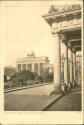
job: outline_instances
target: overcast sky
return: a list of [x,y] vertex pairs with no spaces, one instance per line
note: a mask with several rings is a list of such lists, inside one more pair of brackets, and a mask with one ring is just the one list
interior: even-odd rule
[[34,51],[36,56],[46,56],[50,57],[51,63],[53,63],[53,58],[54,54],[53,49],[53,37],[51,33],[51,28],[42,17],[43,14],[47,14],[51,5],[56,3],[57,2],[47,1],[28,1],[20,1],[16,2],[14,1],[10,2],[3,2],[1,5],[1,12],[0,14],[2,18],[2,22],[1,22],[3,30],[2,33],[3,33],[2,37],[3,43],[3,48],[2,48],[4,52],[4,60],[5,66],[10,65],[15,65],[16,58],[24,57],[29,53],[32,51]]

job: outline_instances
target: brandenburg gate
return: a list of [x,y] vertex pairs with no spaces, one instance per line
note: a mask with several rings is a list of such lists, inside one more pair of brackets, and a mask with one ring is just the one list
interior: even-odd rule
[[[33,51],[31,54],[27,54],[27,57],[22,58],[18,58],[16,61],[17,68],[17,72],[19,72],[25,70],[37,73],[39,76],[43,76],[44,70],[44,66],[49,64],[49,60],[48,57],[42,56],[44,57],[36,57]],[[45,68],[46,70],[46,67]]]
[[48,14],[42,16],[45,20],[51,27],[51,31],[54,37],[54,91],[57,92],[61,91],[61,52],[61,44],[64,44],[64,48],[63,51],[65,59],[64,70],[64,79],[67,87],[70,81],[73,85],[75,80],[76,83],[76,53],[79,51],[81,51],[81,7],[78,3],[78,5],[60,5],[56,6],[52,5],[50,9]]

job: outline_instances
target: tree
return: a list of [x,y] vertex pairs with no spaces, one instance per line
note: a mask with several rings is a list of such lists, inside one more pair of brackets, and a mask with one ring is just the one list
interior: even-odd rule
[[7,82],[7,78],[5,74],[4,77],[4,82]]
[[24,70],[25,71],[21,71],[17,73],[14,74],[16,75],[11,76],[10,81],[15,82],[25,82],[31,80],[35,81],[39,81],[39,79],[42,79],[37,73]]

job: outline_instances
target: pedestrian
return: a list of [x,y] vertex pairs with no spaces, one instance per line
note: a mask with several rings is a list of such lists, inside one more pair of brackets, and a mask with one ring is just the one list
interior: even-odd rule
[[70,83],[69,81],[68,89],[69,93],[71,91],[72,87],[71,81]]

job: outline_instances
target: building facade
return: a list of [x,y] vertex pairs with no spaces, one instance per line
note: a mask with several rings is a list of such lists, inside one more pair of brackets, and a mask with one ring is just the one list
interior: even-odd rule
[[17,72],[24,71],[22,70],[27,70],[32,72],[36,72],[38,75],[42,76],[44,71],[44,67],[43,69],[44,65],[50,64],[49,63],[48,57],[36,57],[34,53],[32,52],[31,54],[27,54],[27,57],[22,58],[18,58],[16,62],[17,66]]
[[[63,58],[64,76],[64,80],[67,86],[69,86],[68,85],[70,81],[73,85],[75,80],[76,82],[77,77],[76,72],[77,72],[76,57],[78,51],[81,51],[81,29],[82,25],[81,20],[81,5],[79,4],[74,4],[72,5],[56,5],[58,6],[52,5],[48,13],[42,16],[49,25],[50,25],[51,29],[54,39],[54,72],[54,91],[57,92],[61,91],[61,69],[62,60]],[[63,54],[64,56],[61,60],[61,56]],[[63,50],[62,48],[63,46]]]

